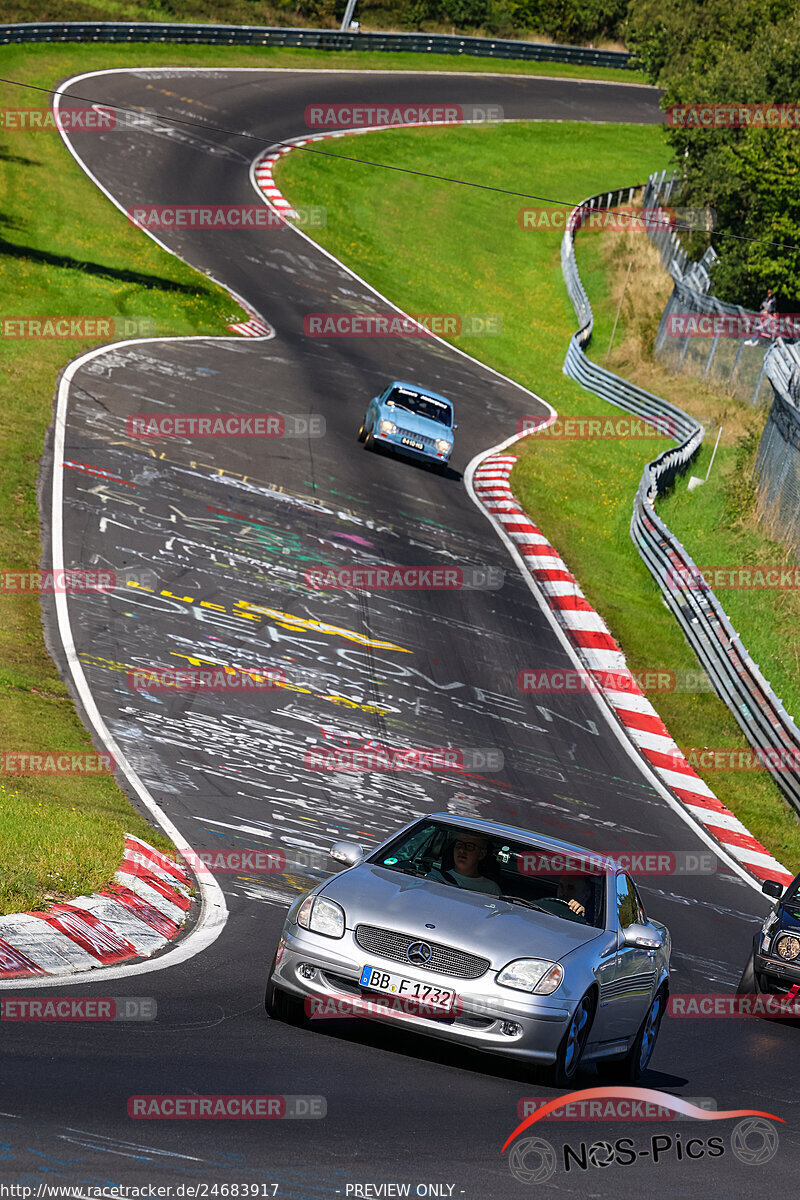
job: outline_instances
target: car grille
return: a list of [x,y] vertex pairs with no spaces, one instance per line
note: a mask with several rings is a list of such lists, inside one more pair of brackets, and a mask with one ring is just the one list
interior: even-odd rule
[[435,439],[409,430],[398,427],[398,435],[422,443],[428,449],[435,449]]
[[434,953],[427,964],[413,964],[414,969],[426,969],[464,979],[476,979],[483,975],[490,966],[490,962],[484,958],[464,952],[455,948],[387,929],[366,925],[357,925],[355,932],[356,941],[361,948],[371,953],[409,965],[406,951],[414,942],[425,940]]

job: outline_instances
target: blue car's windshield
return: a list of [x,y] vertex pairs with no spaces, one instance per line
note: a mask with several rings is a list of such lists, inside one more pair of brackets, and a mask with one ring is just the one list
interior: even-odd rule
[[370,858],[370,862],[382,868],[432,880],[436,882],[505,899],[510,903],[599,928],[604,928],[606,872],[565,854],[538,848],[534,845],[462,829],[457,825],[424,819]]
[[395,387],[387,397],[385,402],[402,408],[408,411],[439,422],[449,427],[452,425],[452,409],[450,405],[433,397],[414,392],[409,389]]

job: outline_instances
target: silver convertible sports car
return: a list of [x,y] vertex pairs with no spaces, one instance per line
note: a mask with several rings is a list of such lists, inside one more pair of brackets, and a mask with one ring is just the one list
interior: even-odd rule
[[489,1052],[549,1067],[555,1086],[568,1087],[582,1063],[594,1062],[602,1075],[635,1082],[650,1061],[668,998],[670,937],[666,927],[647,919],[633,880],[613,862],[571,845],[516,828],[449,814],[435,814],[408,825],[367,856],[355,843],[338,842],[330,856],[347,868],[297,899],[289,910],[267,982],[265,1005],[270,1016],[296,1024],[336,1016],[369,1017]]

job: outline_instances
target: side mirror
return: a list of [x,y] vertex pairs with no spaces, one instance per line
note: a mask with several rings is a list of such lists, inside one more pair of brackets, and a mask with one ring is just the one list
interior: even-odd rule
[[661,933],[653,926],[634,923],[622,931],[622,944],[650,950],[660,949],[662,943]]
[[349,867],[356,865],[364,856],[363,848],[358,844],[347,841],[339,841],[332,846],[329,854],[332,859]]
[[772,880],[765,880],[762,885],[762,892],[767,895],[776,899],[779,899],[783,896],[784,888],[778,881]]

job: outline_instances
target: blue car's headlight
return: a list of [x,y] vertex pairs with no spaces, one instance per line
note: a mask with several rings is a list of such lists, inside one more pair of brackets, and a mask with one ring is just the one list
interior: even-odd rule
[[444,439],[440,439],[435,442],[437,452],[443,453],[449,453],[452,449],[452,443]]
[[340,905],[326,898],[317,896],[310,896],[302,904],[297,913],[297,922],[301,927],[328,937],[340,938],[344,935],[345,927],[345,914]]
[[521,991],[543,995],[550,995],[558,988],[564,977],[563,969],[560,964],[545,960],[527,958],[512,961],[498,973],[496,982],[502,986]]
[[391,421],[387,419],[382,419],[379,423],[379,431],[388,434],[397,433],[397,426]]

